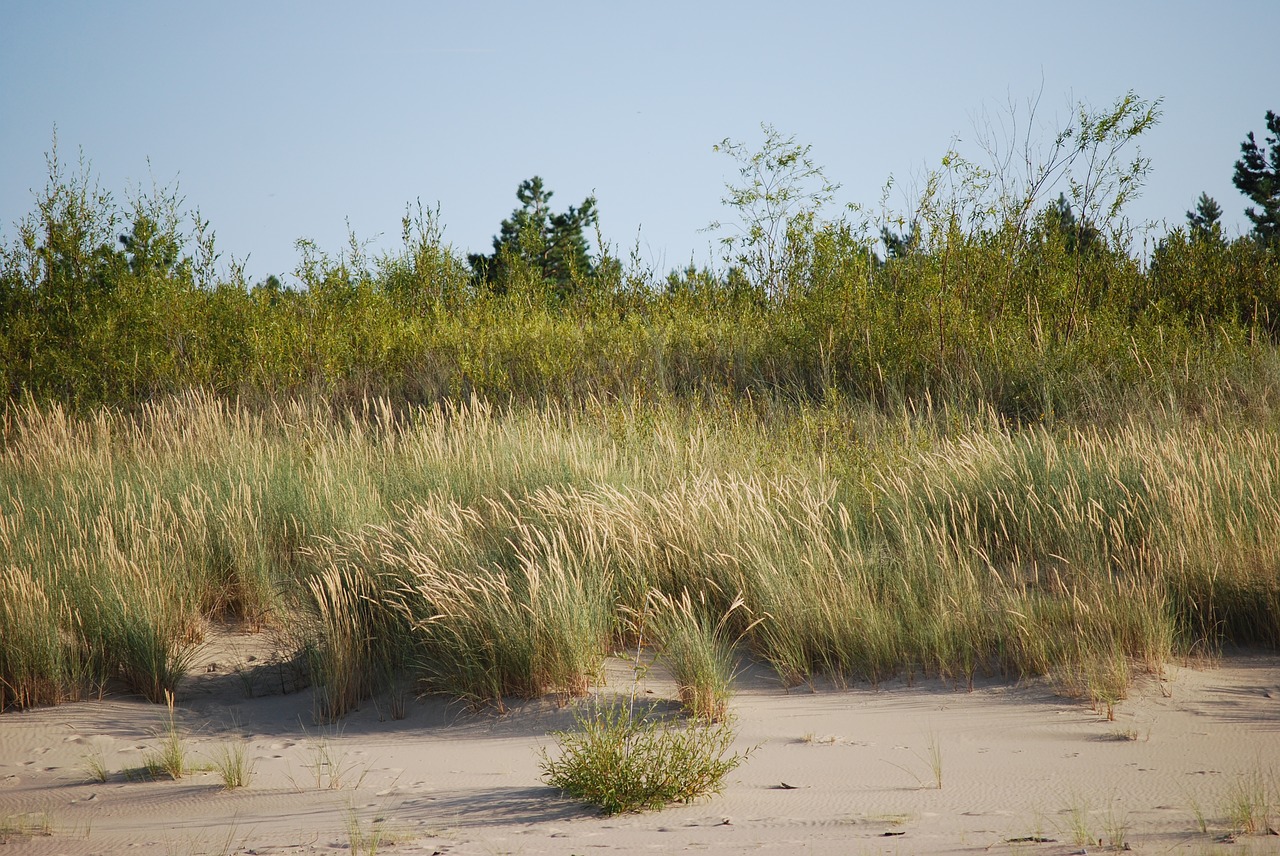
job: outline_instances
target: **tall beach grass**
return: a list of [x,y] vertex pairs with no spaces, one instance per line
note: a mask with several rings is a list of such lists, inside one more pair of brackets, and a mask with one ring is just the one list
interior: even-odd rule
[[823,675],[845,683],[926,674],[968,685],[979,675],[1046,676],[1103,707],[1115,704],[1137,672],[1157,671],[1172,657],[1229,643],[1276,645],[1280,632],[1280,438],[1271,419],[1221,417],[1231,408],[1139,410],[1110,426],[1013,427],[989,411],[918,407],[890,411],[847,404],[707,407],[639,400],[498,408],[481,402],[415,410],[375,400],[343,414],[322,400],[253,407],[192,393],[128,414],[105,410],[79,418],[55,406],[9,405],[0,452],[0,705],[22,707],[65,700],[118,683],[157,702],[176,689],[208,620],[284,627],[311,668],[319,719],[336,719],[385,686],[411,686],[501,708],[506,698],[584,692],[613,645],[634,641],[637,614],[665,615],[650,641],[690,668],[690,706],[714,714],[723,696],[706,678],[743,654],[770,663],[788,685]]

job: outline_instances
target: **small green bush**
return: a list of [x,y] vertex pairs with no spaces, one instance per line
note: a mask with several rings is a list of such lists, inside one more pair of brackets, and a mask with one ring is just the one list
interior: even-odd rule
[[690,802],[699,797],[720,793],[725,776],[745,760],[746,754],[728,753],[736,733],[727,719],[716,723],[697,722],[684,725],[653,715],[637,714],[630,706],[599,706],[577,717],[578,731],[556,733],[562,752],[554,759],[544,749],[541,760],[544,781],[571,796],[599,807],[606,814],[659,809],[673,802]]

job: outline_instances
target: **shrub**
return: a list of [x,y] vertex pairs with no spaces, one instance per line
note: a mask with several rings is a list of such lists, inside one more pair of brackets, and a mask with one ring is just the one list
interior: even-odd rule
[[562,753],[553,759],[544,749],[541,760],[544,781],[571,796],[597,806],[606,814],[659,809],[673,802],[690,802],[700,797],[720,793],[725,776],[746,759],[746,754],[728,753],[735,736],[731,722],[680,724],[653,714],[637,714],[631,705],[598,706],[577,717],[578,731],[557,733]]

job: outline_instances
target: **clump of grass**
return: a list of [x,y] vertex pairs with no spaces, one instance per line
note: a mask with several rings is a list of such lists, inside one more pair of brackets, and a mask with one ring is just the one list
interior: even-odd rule
[[940,790],[943,784],[943,756],[940,743],[936,734],[930,733],[929,738],[927,756],[935,787]]
[[1234,832],[1250,835],[1266,832],[1270,828],[1271,816],[1277,796],[1273,784],[1260,768],[1239,775],[1231,782],[1225,799],[1224,810],[1228,824]]
[[1200,833],[1205,834],[1208,832],[1208,821],[1204,812],[1202,805],[1197,797],[1193,794],[1187,793],[1188,804],[1196,823],[1196,827]]
[[99,747],[95,747],[93,750],[83,756],[84,769],[92,782],[104,783],[109,779],[110,771],[104,751]]
[[[583,695],[600,671],[618,619],[608,562],[573,543],[565,530],[544,531],[521,519],[509,504],[493,502],[488,508],[490,530],[471,542],[450,542],[450,534],[478,524],[475,514],[455,507],[417,507],[399,531],[371,529],[371,541],[362,548],[366,555],[371,551],[400,583],[387,599],[401,612],[411,632],[412,658],[425,689],[466,699],[473,707],[505,708],[504,697],[531,698],[555,691],[568,697]],[[503,537],[505,545],[488,540]]]
[[1130,827],[1127,814],[1123,811],[1118,812],[1113,802],[1108,807],[1107,812],[1103,820],[1103,824],[1109,846],[1116,850],[1128,850],[1127,838]]
[[213,767],[220,777],[226,790],[232,790],[250,785],[254,769],[253,759],[249,757],[246,743],[237,742],[229,746],[222,746],[215,754],[212,760]]
[[696,605],[687,588],[676,598],[655,591],[650,594],[650,608],[646,617],[660,648],[660,655],[675,679],[681,702],[693,717],[709,722],[718,721],[726,715],[735,665],[732,643],[728,638],[727,627],[733,613],[744,606],[742,596],[737,597],[717,620],[707,615],[710,610],[704,591]]
[[1077,845],[1089,845],[1094,843],[1090,825],[1090,819],[1091,807],[1089,801],[1077,794],[1072,796],[1066,811],[1068,818],[1068,828],[1072,836],[1073,843]]
[[405,831],[388,825],[388,816],[384,810],[379,810],[366,824],[353,805],[348,810],[346,817],[346,828],[349,851],[357,856],[375,856],[385,845],[392,846],[411,840],[413,836]]
[[729,752],[736,733],[727,719],[718,723],[696,722],[682,725],[653,715],[637,714],[630,705],[598,705],[577,717],[577,731],[558,733],[560,752],[554,757],[544,749],[540,758],[544,781],[567,794],[600,808],[605,814],[659,809],[674,802],[689,802],[721,791],[725,777],[745,759],[746,755]]
[[210,497],[204,498],[201,509],[207,531],[204,548],[204,569],[207,575],[206,611],[224,618],[241,621],[258,631],[274,616],[278,616],[283,608],[280,580],[267,541],[261,536],[266,525],[261,498],[244,478],[228,487],[228,494],[217,503]]
[[378,656],[386,638],[381,633],[387,615],[378,602],[378,588],[368,574],[357,568],[333,567],[310,579],[308,585],[316,615],[315,639],[308,648],[312,679],[317,688],[315,717],[318,722],[329,722],[345,716],[376,690],[379,675]]
[[408,714],[408,706],[411,695],[411,690],[406,680],[401,676],[392,676],[388,681],[389,687],[386,697],[386,708],[378,707],[379,721],[383,721],[388,717],[394,721],[404,720]]
[[188,671],[195,647],[185,631],[173,628],[168,605],[158,600],[155,590],[144,586],[134,591],[112,593],[102,604],[103,610],[99,617],[106,625],[105,641],[117,666],[117,674],[127,685],[150,701],[160,703],[171,696]]
[[[75,690],[74,671],[75,648],[68,644],[69,604],[59,596],[56,578],[50,587],[30,570],[16,566],[0,569],[0,712],[11,706],[24,708],[36,705],[58,703]],[[6,515],[0,515],[0,537],[5,533]]]
[[[940,744],[935,734],[930,733],[926,754],[913,753],[920,760],[928,765],[933,786],[937,789],[941,789],[943,780],[943,757]],[[888,762],[893,766],[897,767],[915,778],[921,788],[925,788],[925,780],[908,767]],[[805,742],[813,742],[808,735]],[[834,740],[828,740],[823,742],[834,742]]]
[[182,779],[191,769],[188,758],[185,740],[182,730],[177,721],[173,693],[166,691],[165,700],[167,711],[167,719],[158,751],[145,755],[143,763],[148,774],[154,779],[163,774],[174,780]]
[[347,814],[346,824],[349,852],[359,855],[375,856],[382,844],[383,838],[383,827],[376,819],[366,827],[353,807]]

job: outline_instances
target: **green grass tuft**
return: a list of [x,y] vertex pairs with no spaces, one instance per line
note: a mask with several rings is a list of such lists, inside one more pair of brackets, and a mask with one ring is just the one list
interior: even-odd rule
[[561,748],[555,757],[544,750],[541,760],[544,782],[601,809],[606,814],[659,809],[673,802],[690,802],[698,798],[719,793],[728,774],[745,759],[746,755],[729,752],[736,733],[728,720],[682,724],[651,715],[636,714],[628,705],[597,705],[577,717],[577,731],[556,734]]

